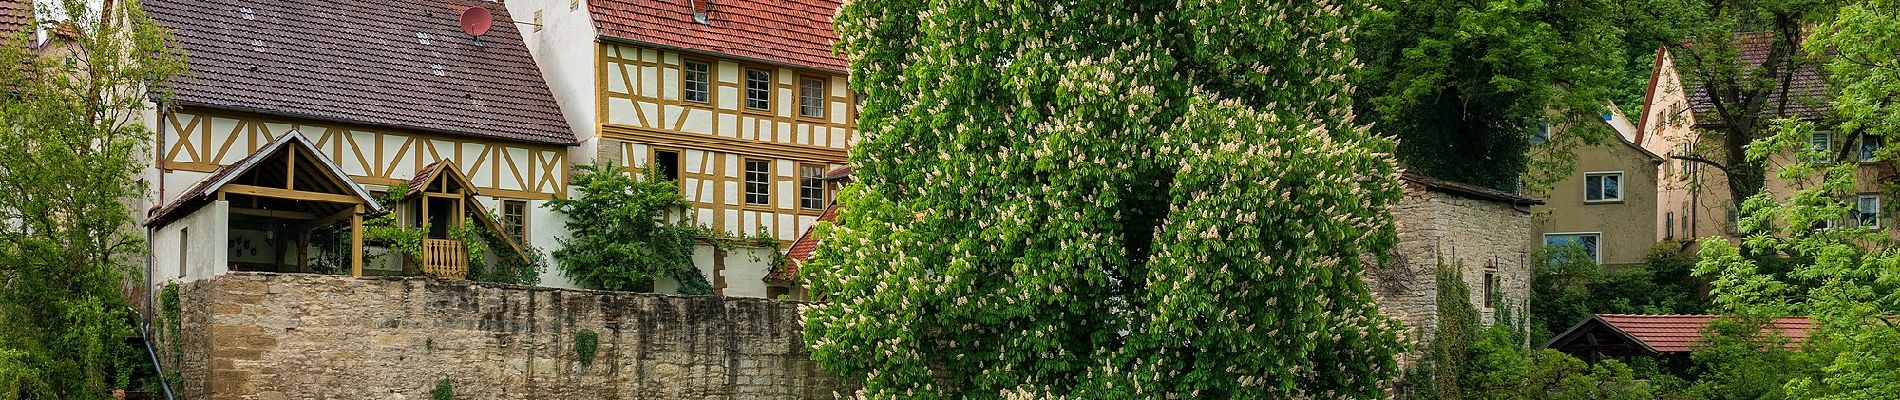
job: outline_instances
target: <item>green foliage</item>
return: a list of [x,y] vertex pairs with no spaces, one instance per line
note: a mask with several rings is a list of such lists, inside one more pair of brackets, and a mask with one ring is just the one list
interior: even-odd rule
[[596,355],[598,347],[598,335],[594,330],[584,328],[577,332],[574,341],[574,350],[578,358],[583,365],[590,365]]
[[[55,7],[71,19],[76,34],[43,58],[28,47],[34,29],[0,35],[0,99],[0,261],[0,328],[0,398],[108,398],[112,389],[128,387],[130,372],[142,362],[122,340],[133,333],[131,322],[136,320],[120,293],[125,282],[142,282],[133,266],[142,264],[144,244],[127,199],[140,198],[146,186],[133,178],[145,165],[140,161],[150,154],[146,139],[155,136],[140,116],[148,99],[147,83],[164,81],[183,71],[183,59],[169,47],[167,33],[129,2],[110,3],[116,23],[101,23],[99,10],[89,10],[87,0],[41,1],[39,15],[54,15]],[[161,87],[149,95],[167,98]]]
[[[1612,87],[1624,83],[1623,28],[1616,13],[1610,12],[1612,1],[1598,0],[1515,1],[1511,0],[1374,0],[1380,11],[1373,13],[1362,33],[1354,39],[1366,68],[1354,79],[1366,86],[1359,93],[1362,120],[1374,122],[1401,141],[1396,157],[1411,170],[1431,176],[1513,191],[1523,182],[1539,190],[1569,175],[1572,157],[1539,161],[1534,172],[1530,137],[1546,121],[1552,130],[1549,155],[1569,155],[1574,147],[1611,140],[1610,131],[1597,121],[1612,99]],[[1533,171],[1528,182],[1519,179]]]
[[612,164],[576,165],[571,185],[581,194],[548,202],[547,207],[567,215],[566,227],[572,236],[562,241],[563,248],[554,252],[554,257],[569,277],[586,286],[609,290],[632,291],[652,291],[656,278],[673,277],[681,282],[681,292],[685,294],[711,294],[710,286],[692,263],[692,250],[696,229],[685,224],[672,224],[665,221],[668,212],[677,212],[686,205],[675,184],[648,173],[638,179]]
[[396,214],[391,212],[363,221],[363,235],[366,243],[380,243],[394,253],[414,259],[422,259],[422,252],[423,240],[427,237],[429,226],[425,224],[415,227],[401,227],[396,220]]
[[1525,347],[1527,335],[1508,308],[1498,310],[1489,326],[1480,323],[1481,315],[1472,303],[1469,289],[1463,281],[1459,268],[1440,265],[1437,276],[1437,307],[1439,319],[1422,360],[1408,373],[1404,390],[1415,400],[1502,399],[1540,400],[1551,399],[1654,399],[1654,386],[1635,379],[1632,369],[1614,360],[1605,360],[1593,365],[1554,350],[1533,350]]
[[[1839,158],[1804,146],[1806,136],[1823,127],[1812,121],[1785,119],[1776,122],[1771,132],[1747,145],[1748,162],[1763,163],[1781,154],[1795,154],[1776,176],[1799,183],[1786,193],[1759,192],[1748,197],[1742,208],[1744,240],[1739,243],[1704,238],[1695,274],[1711,278],[1711,291],[1721,312],[1749,317],[1756,325],[1770,316],[1807,315],[1815,325],[1797,354],[1787,355],[1759,348],[1775,348],[1776,342],[1748,342],[1745,334],[1733,344],[1697,353],[1698,362],[1709,365],[1708,386],[1720,392],[1808,399],[1900,398],[1900,338],[1900,326],[1892,317],[1900,312],[1900,247],[1889,230],[1857,227],[1850,223],[1831,229],[1813,229],[1824,221],[1848,219],[1854,198],[1863,184],[1858,163],[1813,163],[1808,157]],[[1889,0],[1841,1],[1838,14],[1814,29],[1804,55],[1814,57],[1826,56],[1834,129],[1853,137],[1887,137],[1900,129],[1900,83],[1894,70],[1900,67],[1900,44],[1892,30],[1900,24],[1900,2]],[[1892,162],[1890,146],[1876,153],[1876,162]]]
[[1377,313],[1361,275],[1372,254],[1388,254],[1396,240],[1387,208],[1400,198],[1392,141],[1375,137],[1349,117],[1353,52],[1346,39],[1369,10],[1364,4],[1236,1],[1033,2],[866,0],[846,3],[836,19],[854,90],[865,100],[859,118],[863,138],[851,151],[859,182],[842,190],[839,222],[818,229],[826,247],[800,269],[823,302],[805,307],[805,336],[819,365],[859,383],[868,398],[1169,398],[1361,398],[1385,396],[1384,384],[1397,373],[1394,356],[1401,348],[1395,323]]
[[453,400],[454,386],[452,380],[448,378],[441,378],[437,383],[430,393],[432,400]]
[[1701,347],[1691,355],[1698,368],[1695,382],[1683,390],[1683,394],[1702,399],[1788,399],[1782,385],[1799,376],[1807,367],[1798,362],[1797,353],[1787,350],[1788,339],[1773,330],[1764,330],[1770,320],[1768,316],[1739,316],[1711,322]]

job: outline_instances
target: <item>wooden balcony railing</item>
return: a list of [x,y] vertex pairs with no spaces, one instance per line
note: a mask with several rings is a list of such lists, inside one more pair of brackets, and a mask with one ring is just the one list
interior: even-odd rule
[[461,241],[444,239],[423,239],[422,260],[421,260],[423,272],[429,275],[455,279],[465,279],[468,272],[467,253]]

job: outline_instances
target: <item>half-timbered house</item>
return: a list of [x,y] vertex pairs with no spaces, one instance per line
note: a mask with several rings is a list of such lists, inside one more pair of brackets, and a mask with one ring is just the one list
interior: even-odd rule
[[[846,150],[855,138],[855,102],[846,82],[845,61],[833,52],[832,16],[841,3],[829,0],[792,2],[749,0],[722,1],[526,0],[505,3],[515,15],[533,19],[524,36],[582,145],[576,153],[588,160],[606,162],[677,181],[691,208],[678,217],[732,237],[767,235],[782,242],[793,240],[818,220],[832,199],[823,174],[846,163]],[[767,296],[766,278],[776,249],[707,245],[697,248],[695,262],[721,296]]]
[[[453,217],[482,214],[470,220],[507,232],[509,245],[553,248],[564,231],[559,217],[540,205],[565,193],[570,149],[576,141],[505,8],[494,2],[475,0],[329,1],[143,0],[145,12],[171,31],[188,60],[188,75],[166,83],[173,96],[156,98],[144,121],[155,131],[151,165],[142,177],[151,184],[151,195],[141,201],[153,239],[152,275],[156,280],[201,278],[233,270],[307,272],[328,267],[332,272],[371,275],[426,268],[453,275],[455,266],[429,264],[430,257],[374,257],[362,261],[362,220],[381,211],[380,198],[412,198],[417,205],[391,203],[406,221],[457,224],[463,219],[423,215],[431,212]],[[464,32],[458,18],[467,7],[488,7],[494,17],[493,29],[478,37]],[[542,273],[543,285],[569,286],[556,269]],[[349,241],[349,252],[321,251],[325,242]]]

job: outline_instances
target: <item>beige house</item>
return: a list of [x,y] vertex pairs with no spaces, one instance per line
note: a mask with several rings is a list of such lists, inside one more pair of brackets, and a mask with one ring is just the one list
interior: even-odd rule
[[[1635,144],[1652,153],[1664,156],[1668,160],[1657,172],[1657,206],[1655,214],[1657,238],[1684,240],[1715,236],[1737,239],[1735,232],[1739,207],[1730,197],[1727,176],[1718,168],[1679,158],[1684,156],[1716,160],[1724,158],[1718,129],[1723,124],[1707,91],[1686,84],[1676,67],[1675,56],[1665,47],[1659,49],[1635,138]],[[1846,136],[1823,128],[1808,140],[1813,147],[1847,154],[1849,160],[1860,160],[1860,178],[1853,198],[1843,199],[1856,211],[1846,218],[1828,224],[1863,224],[1882,227],[1892,225],[1884,221],[1883,207],[1889,202],[1882,193],[1881,183],[1894,177],[1891,164],[1870,162],[1874,151],[1882,145],[1879,141],[1852,141]],[[1788,117],[1819,121],[1829,112],[1825,96],[1825,84],[1819,71],[1811,66],[1797,70],[1786,86]],[[1812,182],[1779,178],[1775,173],[1797,155],[1785,154],[1769,157],[1765,190],[1779,197]],[[1768,55],[1767,36],[1743,34],[1734,40],[1741,60],[1758,64]],[[1782,95],[1776,94],[1768,100],[1782,103]]]
[[1576,163],[1574,172],[1551,188],[1545,204],[1535,207],[1536,219],[1533,247],[1569,243],[1581,244],[1601,265],[1624,265],[1641,263],[1659,237],[1654,216],[1657,209],[1657,169],[1665,160],[1634,143],[1635,127],[1613,108],[1605,114],[1604,122],[1617,133],[1616,138],[1600,145],[1582,147],[1575,150]]

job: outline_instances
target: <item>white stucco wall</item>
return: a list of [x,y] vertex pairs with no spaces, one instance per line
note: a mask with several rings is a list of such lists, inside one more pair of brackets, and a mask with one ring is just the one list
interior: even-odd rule
[[518,0],[505,2],[511,16],[517,21],[532,23],[536,11],[542,12],[542,26],[538,32],[532,25],[520,24],[524,41],[561,109],[572,131],[581,142],[580,146],[570,148],[569,159],[573,164],[586,164],[595,159],[598,147],[594,142],[597,138],[595,105],[596,99],[594,66],[596,51],[596,35],[586,1],[573,2],[569,0]]
[[229,203],[225,201],[213,201],[194,212],[155,230],[153,237],[154,258],[153,256],[152,282],[159,283],[173,280],[189,281],[217,276],[228,272],[228,217]]

